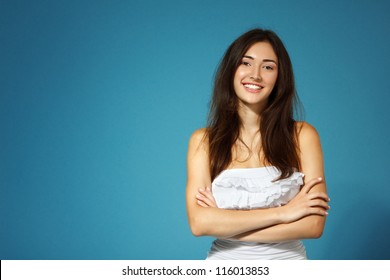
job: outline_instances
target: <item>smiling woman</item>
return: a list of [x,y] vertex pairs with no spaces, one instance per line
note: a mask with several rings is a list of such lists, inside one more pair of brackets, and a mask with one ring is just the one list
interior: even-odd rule
[[273,89],[278,75],[277,62],[277,58],[270,43],[266,42],[258,42],[251,46],[243,57],[242,62],[237,69],[234,78],[234,89],[239,100],[239,102],[251,107],[253,111],[258,112],[263,111],[266,105],[267,100]]
[[187,162],[188,173],[187,188],[187,212],[192,233],[197,236],[207,235],[216,237],[208,254],[208,259],[306,259],[306,251],[300,239],[319,238],[322,234],[329,206],[324,177],[323,159],[319,136],[312,126],[304,122],[294,121],[293,114],[296,95],[291,61],[282,42],[273,31],[257,29],[247,32],[234,41],[226,52],[217,72],[211,106],[208,127],[195,131],[190,139]]

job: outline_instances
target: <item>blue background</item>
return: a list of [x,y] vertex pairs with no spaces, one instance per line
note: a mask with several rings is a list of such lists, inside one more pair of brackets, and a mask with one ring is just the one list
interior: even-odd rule
[[291,1],[287,0],[195,1],[43,1],[0,1],[0,259],[204,259],[212,238],[195,238],[190,234],[185,209],[186,153],[189,136],[196,129],[205,125],[214,72],[226,48],[240,34],[254,27],[271,28],[279,34],[288,49],[294,65],[298,91],[306,112],[306,120],[317,128],[321,136],[325,156],[327,181],[332,207],[322,239],[305,241],[310,259],[390,259],[389,117],[390,95],[389,89],[390,35],[389,1]]

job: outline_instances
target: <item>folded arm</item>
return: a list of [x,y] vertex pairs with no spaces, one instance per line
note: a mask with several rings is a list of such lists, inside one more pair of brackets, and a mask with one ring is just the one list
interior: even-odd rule
[[187,162],[187,189],[186,194],[188,219],[192,233],[197,236],[207,235],[222,238],[226,238],[256,229],[263,228],[280,223],[281,221],[278,209],[269,209],[250,211],[225,210],[214,207],[204,207],[199,204],[199,200],[196,198],[199,188],[211,187],[211,178],[209,170],[208,147],[207,139],[205,137],[205,130],[198,130],[192,136],[189,143]]
[[326,215],[326,204],[327,196],[322,192],[313,192],[311,191],[319,182],[314,179],[311,184],[307,184],[301,192],[301,196],[295,200],[295,202],[282,207],[265,209],[249,210],[227,210],[214,207],[206,207],[208,202],[196,195],[204,196],[206,195],[198,193],[200,188],[211,187],[211,180],[209,170],[207,142],[204,130],[199,130],[192,135],[189,145],[187,164],[188,169],[187,188],[187,210],[188,218],[192,233],[197,236],[207,235],[219,238],[225,238],[250,239],[257,238],[260,231],[264,229],[264,232],[274,226],[288,224],[300,220],[304,217],[312,215],[317,215],[322,216]]
[[[315,129],[311,126],[302,122],[298,139],[300,151],[301,165],[301,170],[305,175],[305,186],[301,189],[300,193],[285,206],[278,208],[289,208],[289,211],[296,211],[297,207],[302,207],[309,206],[319,211],[302,217],[290,222],[279,223],[265,228],[259,228],[230,237],[229,239],[234,239],[244,241],[271,243],[278,242],[301,239],[318,238],[322,235],[325,223],[325,218],[329,207],[328,203],[329,199],[326,194],[326,185],[324,177],[323,156],[319,137]],[[216,207],[215,201],[213,197],[210,189],[200,190],[198,197],[199,205],[206,207]],[[306,194],[313,199],[307,200],[301,198]],[[321,178],[319,181],[318,176]]]

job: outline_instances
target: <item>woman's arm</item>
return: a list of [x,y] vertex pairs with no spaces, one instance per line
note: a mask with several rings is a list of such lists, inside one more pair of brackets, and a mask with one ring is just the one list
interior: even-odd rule
[[234,236],[229,239],[251,242],[272,243],[283,242],[293,240],[297,240],[319,238],[322,234],[322,230],[317,229],[319,221],[312,216],[308,216],[300,220],[291,223],[285,224],[280,224],[263,229],[253,231]]
[[[324,194],[318,193],[308,196],[308,191],[297,201],[296,205],[292,205],[275,208],[252,210],[248,211],[242,210],[226,210],[213,207],[204,207],[197,201],[201,201],[196,197],[200,188],[211,187],[211,179],[209,170],[208,147],[208,142],[205,136],[205,130],[197,130],[191,137],[189,144],[187,163],[187,190],[186,194],[187,200],[187,211],[190,227],[193,234],[197,236],[207,235],[219,238],[227,238],[252,231],[258,229],[263,229],[275,225],[283,223],[289,223],[311,214],[325,215],[324,210],[317,206],[324,204],[318,200],[322,200]],[[305,189],[310,190],[315,185],[308,185]]]
[[216,208],[207,208],[200,206],[196,198],[199,188],[211,187],[211,178],[209,168],[208,145],[208,141],[205,135],[205,130],[203,129],[195,132],[191,137],[189,144],[187,160],[187,191],[186,191],[188,219],[192,233],[196,236],[201,236],[206,235],[220,238],[224,238],[250,231],[255,229],[267,227],[281,222],[278,211],[273,210],[243,211],[227,210]]
[[[256,230],[238,235],[231,238],[243,241],[264,242],[266,243],[279,242],[291,240],[317,238],[321,237],[324,229],[326,215],[315,215],[310,215],[291,223],[281,224],[269,227],[264,229]],[[309,192],[310,193],[322,192],[326,194],[326,184],[324,174],[323,156],[320,142],[320,138],[316,130],[308,124],[302,123],[298,139],[299,143],[301,162],[301,170],[305,175],[305,184],[307,184],[316,177],[323,177],[322,181],[314,186]],[[330,206],[326,205],[322,206],[324,209],[328,210]],[[293,199],[289,204],[294,203]],[[325,201],[328,202],[329,198]]]

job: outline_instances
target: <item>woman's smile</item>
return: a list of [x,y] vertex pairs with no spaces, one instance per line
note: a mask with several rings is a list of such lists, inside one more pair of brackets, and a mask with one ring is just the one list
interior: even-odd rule
[[243,83],[243,85],[246,89],[249,92],[253,93],[257,93],[261,92],[261,91],[264,87],[259,84],[251,83]]

